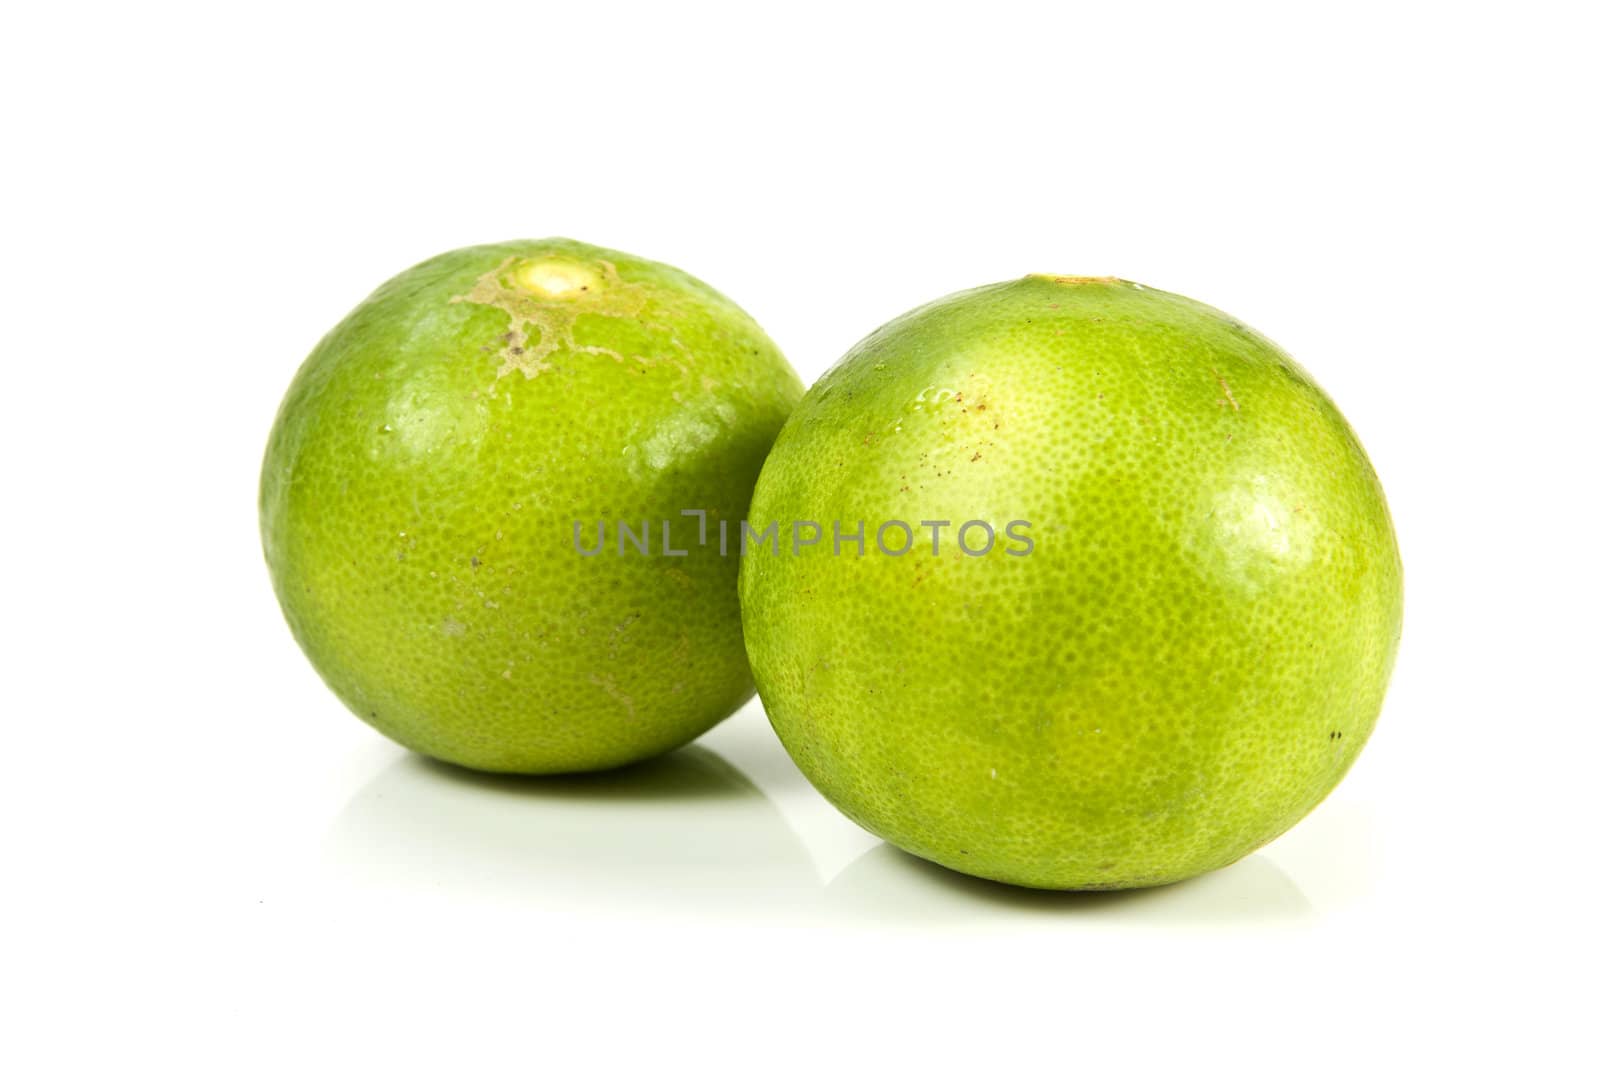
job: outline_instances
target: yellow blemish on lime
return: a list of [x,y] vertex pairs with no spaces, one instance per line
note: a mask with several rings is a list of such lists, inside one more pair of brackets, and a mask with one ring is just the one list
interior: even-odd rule
[[583,263],[557,258],[524,261],[518,264],[511,273],[511,279],[514,284],[538,296],[563,299],[577,298],[587,292],[599,289],[603,280],[601,274]]
[[623,281],[613,263],[600,259],[586,261],[555,255],[530,258],[511,256],[479,277],[470,291],[452,298],[450,303],[470,303],[502,309],[511,317],[510,326],[493,349],[504,360],[497,374],[501,377],[518,370],[529,380],[550,369],[550,358],[562,352],[604,355],[620,363],[630,357],[650,364],[656,360],[604,347],[577,343],[573,332],[581,314],[636,319],[649,301],[649,291],[642,285]]
[[1084,286],[1093,285],[1120,285],[1135,284],[1113,276],[1067,276],[1047,274],[1031,274],[1027,277],[1047,281],[1060,285]]

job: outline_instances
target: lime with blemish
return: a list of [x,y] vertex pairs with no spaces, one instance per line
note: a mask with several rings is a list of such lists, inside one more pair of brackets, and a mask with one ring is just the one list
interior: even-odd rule
[[1260,334],[1205,304],[1117,279],[1033,276],[949,296],[911,312],[869,335],[813,386],[780,434],[755,490],[750,525],[788,531],[781,553],[749,552],[740,578],[749,654],[770,721],[802,771],[846,815],[909,852],[972,875],[1034,887],[1105,889],[1169,883],[1231,863],[1290,828],[1338,784],[1373,730],[1396,651],[1401,619],[1401,566],[1380,481],[1344,418],[1304,371]]
[[[737,557],[702,543],[702,524],[743,518],[764,455],[803,389],[796,375],[758,324],[720,293],[673,267],[570,240],[538,240],[464,248],[429,260],[387,281],[325,337],[298,371],[271,430],[260,482],[261,535],[273,583],[294,636],[333,691],[369,724],[411,749],[485,771],[544,773],[600,769],[639,760],[683,744],[736,709],[752,692],[737,603]],[[619,523],[633,534],[619,554]]]

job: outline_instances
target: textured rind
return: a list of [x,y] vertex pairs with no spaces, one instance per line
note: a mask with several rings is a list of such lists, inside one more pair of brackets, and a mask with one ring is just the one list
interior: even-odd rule
[[[1272,343],[1212,307],[1124,281],[1033,277],[949,296],[891,322],[860,343],[808,391],[769,455],[752,502],[751,523],[866,522],[867,555],[811,549],[747,555],[740,578],[748,650],[769,719],[801,770],[845,815],[910,852],[969,874],[1032,887],[1108,889],[1169,883],[1232,863],[1288,829],[1339,783],[1372,731],[1395,657],[1401,621],[1401,566],[1378,477],[1344,419],[1306,374]],[[950,527],[935,559],[925,531],[903,558],[875,552],[871,532],[886,520],[1030,521],[1034,550],[1004,536],[986,557],[952,551]]]
[[[696,524],[679,509],[706,508],[712,520],[743,517],[763,457],[803,387],[761,328],[724,296],[672,267],[571,241],[545,239],[466,248],[431,259],[386,282],[322,340],[295,376],[270,435],[260,486],[261,535],[274,586],[294,635],[326,682],[352,710],[388,736],[420,752],[477,769],[538,773],[598,769],[638,760],[682,744],[735,710],[753,692],[737,615],[737,560],[702,551],[668,559],[659,553],[660,520],[675,519],[675,548]],[[535,365],[516,362],[511,350],[538,338],[514,336],[511,312],[470,298],[517,263],[549,259],[582,265],[612,285],[551,300],[550,321],[564,339]],[[583,557],[572,548],[575,520],[592,548],[598,520],[653,523],[652,555]],[[542,307],[525,297],[521,306],[537,323]]]

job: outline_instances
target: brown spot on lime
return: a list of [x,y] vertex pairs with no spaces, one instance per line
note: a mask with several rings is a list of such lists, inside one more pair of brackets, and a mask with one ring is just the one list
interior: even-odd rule
[[1240,406],[1234,397],[1227,383],[1220,373],[1213,367],[1213,372],[1221,388],[1225,399],[1218,399],[1218,406],[1231,405],[1234,411],[1240,411]]

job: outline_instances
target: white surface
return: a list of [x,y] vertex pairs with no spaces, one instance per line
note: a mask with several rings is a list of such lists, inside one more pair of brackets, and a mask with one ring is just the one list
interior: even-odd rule
[[[1593,1061],[1596,694],[1596,192],[1593,34],[1581,5],[1091,5],[796,5],[200,5],[25,6],[0,32],[4,182],[6,670],[4,1004],[0,1057],[11,1063],[427,1062],[1013,1060],[1091,1063],[1195,1056],[1277,1062],[1492,1056],[1531,1062]],[[740,300],[811,380],[871,327],[932,296],[1033,271],[1120,275],[1213,302],[1280,341],[1326,386],[1361,434],[1389,491],[1408,573],[1406,634],[1383,722],[1349,780],[1299,828],[1236,867],[1173,889],[1094,899],[1022,893],[958,878],[901,857],[840,818],[797,776],[753,704],[678,758],[619,785],[497,784],[425,766],[367,730],[325,691],[288,637],[259,559],[254,503],[260,451],[281,392],[316,339],[383,278],[431,254],[467,243],[556,233],[680,264]]]

